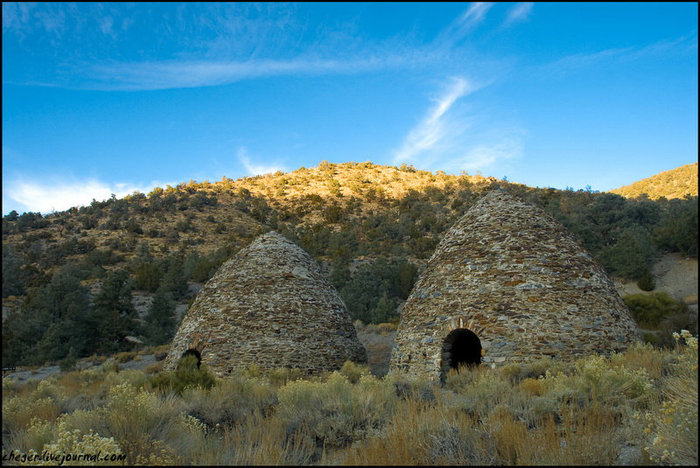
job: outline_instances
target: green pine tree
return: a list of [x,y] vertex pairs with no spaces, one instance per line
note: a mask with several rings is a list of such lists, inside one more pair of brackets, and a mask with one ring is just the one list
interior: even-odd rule
[[173,336],[176,324],[175,315],[175,310],[176,304],[171,293],[160,289],[156,294],[145,318],[145,331],[149,344],[156,345],[160,345],[168,342]]
[[126,270],[115,270],[107,275],[103,282],[102,287],[94,299],[94,314],[97,321],[98,351],[107,354],[116,352],[126,348],[125,336],[139,335],[139,329],[136,319],[136,312],[131,300],[132,285]]

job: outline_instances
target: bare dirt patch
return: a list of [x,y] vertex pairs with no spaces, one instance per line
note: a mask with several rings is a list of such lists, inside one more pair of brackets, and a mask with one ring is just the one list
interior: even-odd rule
[[655,292],[665,292],[677,300],[685,302],[696,314],[698,310],[698,260],[684,257],[678,253],[664,254],[653,267],[652,272],[656,286],[653,291],[642,291],[634,281],[628,281],[617,278],[614,281],[619,294],[623,297],[632,294],[649,294]]

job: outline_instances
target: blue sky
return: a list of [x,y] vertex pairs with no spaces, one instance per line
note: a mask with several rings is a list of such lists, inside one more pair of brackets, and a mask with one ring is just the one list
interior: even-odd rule
[[341,3],[272,4],[212,3],[2,3],[2,211],[59,211],[96,200],[193,180],[210,182],[279,170],[290,171],[322,162],[370,161],[390,165],[411,164],[420,169],[491,176],[538,187],[609,190],[698,160],[698,3]]

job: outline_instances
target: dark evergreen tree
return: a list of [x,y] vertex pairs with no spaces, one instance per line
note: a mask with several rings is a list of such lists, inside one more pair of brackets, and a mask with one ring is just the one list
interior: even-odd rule
[[7,297],[11,295],[23,295],[25,292],[23,273],[21,269],[22,263],[21,257],[17,254],[12,246],[3,244],[2,251],[2,296]]
[[165,258],[161,264],[161,268],[165,272],[161,281],[161,288],[165,291],[171,292],[175,300],[179,300],[185,298],[188,292],[188,287],[187,278],[184,273],[184,260],[182,255],[178,254],[174,254]]
[[680,200],[672,200],[666,203],[667,209],[662,221],[657,231],[657,242],[661,248],[665,250],[678,252],[691,257],[697,258],[698,254],[698,197],[687,197],[686,199]]
[[175,308],[176,304],[173,298],[172,293],[160,290],[156,294],[145,318],[145,333],[149,344],[154,345],[160,345],[168,342],[174,335],[176,323],[175,314]]
[[402,259],[397,266],[397,270],[395,278],[395,287],[394,294],[401,299],[407,299],[418,276],[418,270],[416,266],[404,259]]
[[334,287],[338,290],[342,289],[345,284],[350,280],[351,276],[347,265],[347,261],[343,258],[335,259],[331,267],[330,280]]
[[145,259],[138,262],[134,268],[134,285],[135,289],[144,291],[155,292],[160,285],[162,275],[162,271],[159,265],[154,261]]
[[613,243],[599,252],[599,259],[608,272],[629,279],[638,280],[651,268],[656,252],[649,232],[640,226],[635,225],[630,227],[619,229],[611,235]]
[[127,336],[135,336],[139,334],[139,328],[136,319],[136,312],[131,300],[132,285],[126,271],[119,269],[111,272],[106,275],[103,281],[102,287],[94,299],[93,304],[94,314],[97,321],[98,350],[103,353],[110,354],[127,348],[127,344],[124,339]]
[[54,361],[64,358],[72,347],[77,356],[83,356],[93,352],[97,344],[94,337],[97,324],[91,312],[87,289],[80,284],[79,271],[72,265],[68,265],[54,275],[51,282],[39,292],[38,306],[50,314],[50,324],[35,348],[36,354],[42,357],[42,361]]
[[388,297],[386,292],[384,292],[376,304],[370,315],[372,323],[382,323],[389,322],[398,318],[396,312],[396,303]]
[[3,351],[3,359],[7,358],[11,362],[27,364],[42,364],[48,361],[56,361],[65,357],[71,348],[79,355],[85,355],[94,349],[95,324],[91,313],[87,289],[80,284],[81,271],[73,264],[68,264],[55,273],[49,283],[38,288],[27,298],[21,312],[12,315],[3,325],[7,325],[3,330],[3,340],[7,340],[7,347]]

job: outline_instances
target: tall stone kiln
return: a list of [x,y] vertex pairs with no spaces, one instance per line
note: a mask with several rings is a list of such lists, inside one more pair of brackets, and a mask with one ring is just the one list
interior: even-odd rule
[[558,359],[569,359],[589,353],[607,353],[622,350],[637,339],[637,328],[625,304],[604,270],[563,226],[543,211],[497,189],[483,197],[444,235],[404,306],[391,357],[390,372],[405,372],[434,379],[443,378],[447,371],[460,365],[522,363],[548,356]]
[[324,277],[315,261],[298,246],[275,232],[270,232],[259,237],[222,265],[199,293],[183,319],[164,364],[164,370],[172,370],[185,352],[196,354],[207,367],[220,376],[226,376],[236,369],[244,369],[254,364],[263,369],[284,367],[299,368],[310,374],[339,369],[346,360],[366,362],[366,351],[358,340],[348,312],[338,293]]

